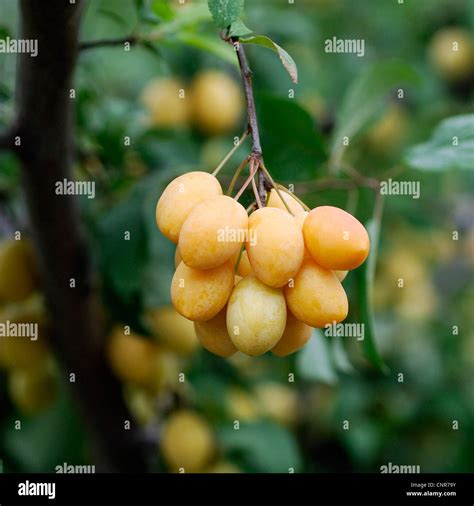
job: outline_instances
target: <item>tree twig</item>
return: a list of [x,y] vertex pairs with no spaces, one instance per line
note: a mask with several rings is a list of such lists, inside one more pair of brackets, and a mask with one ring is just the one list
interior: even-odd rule
[[228,39],[223,35],[224,40],[230,41],[233,45],[237,55],[240,70],[246,99],[247,107],[248,129],[252,137],[252,150],[250,158],[257,162],[258,180],[258,194],[263,207],[266,201],[266,194],[267,190],[271,189],[271,185],[265,173],[261,168],[261,163],[263,160],[263,156],[258,125],[257,116],[252,83],[252,72],[249,66],[243,46],[239,41],[239,37],[232,37]]

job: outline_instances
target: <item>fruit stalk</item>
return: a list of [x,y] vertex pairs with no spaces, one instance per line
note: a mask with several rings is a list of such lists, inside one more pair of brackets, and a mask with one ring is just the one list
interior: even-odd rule
[[267,178],[260,166],[263,158],[263,154],[261,146],[257,117],[255,102],[253,93],[252,78],[252,72],[249,66],[243,46],[239,41],[239,37],[232,37],[230,40],[234,47],[236,52],[241,73],[244,90],[247,106],[248,130],[252,137],[252,152],[250,156],[258,165],[258,196],[263,207],[266,201],[266,191],[272,188]]

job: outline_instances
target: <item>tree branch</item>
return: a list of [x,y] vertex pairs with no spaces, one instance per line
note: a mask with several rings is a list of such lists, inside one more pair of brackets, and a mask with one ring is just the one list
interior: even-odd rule
[[136,35],[130,35],[132,36],[122,38],[112,39],[101,39],[93,41],[87,41],[79,43],[79,51],[83,51],[91,49],[99,48],[103,47],[125,45],[123,44],[129,43],[131,46],[138,43],[139,39]]
[[260,139],[255,102],[253,93],[252,78],[252,72],[249,66],[243,45],[239,41],[239,37],[233,37],[229,39],[235,48],[240,68],[247,106],[248,130],[252,137],[252,151],[250,156],[257,163],[258,171],[258,193],[262,206],[265,206],[266,200],[266,192],[271,189],[271,185],[264,172],[260,167],[260,164],[263,160],[263,154]]
[[15,136],[17,135],[17,131],[15,127],[10,127],[0,133],[0,151],[12,151],[15,147],[14,143],[15,141]]
[[[83,2],[21,0],[21,37],[38,40],[39,53],[34,59],[27,54],[19,54],[16,81],[16,98],[18,134],[22,145],[16,148],[22,168],[23,183],[43,285],[51,316],[52,328],[50,343],[67,377],[74,372],[77,381],[69,384],[76,399],[86,427],[91,437],[99,471],[139,472],[146,469],[136,430],[125,430],[124,422],[131,419],[122,399],[120,387],[108,368],[104,354],[104,330],[93,290],[93,280],[87,247],[81,230],[75,197],[55,195],[55,182],[72,178],[70,169],[73,156],[74,99],[70,99],[78,47],[77,39]],[[70,287],[71,280],[75,280],[75,287]]]

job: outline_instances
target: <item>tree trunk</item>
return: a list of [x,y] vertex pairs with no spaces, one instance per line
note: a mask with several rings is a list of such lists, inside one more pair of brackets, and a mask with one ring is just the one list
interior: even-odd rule
[[125,431],[125,421],[131,419],[122,400],[120,386],[110,373],[103,355],[104,334],[93,292],[92,274],[87,247],[80,226],[75,197],[55,195],[55,182],[72,179],[70,169],[74,151],[74,100],[70,94],[73,87],[73,75],[77,56],[79,24],[83,5],[82,0],[71,3],[66,0],[21,0],[21,39],[38,39],[38,54],[36,58],[25,54],[18,55],[16,94],[17,115],[14,129],[22,144],[15,148],[21,163],[23,180],[33,237],[52,323],[50,342],[68,380],[73,372],[76,379],[70,385],[91,438],[98,470],[105,471],[137,472],[145,470],[145,463],[136,433],[133,429]]

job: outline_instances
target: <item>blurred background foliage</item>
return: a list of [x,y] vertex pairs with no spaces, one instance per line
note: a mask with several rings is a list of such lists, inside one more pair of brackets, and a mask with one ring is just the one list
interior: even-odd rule
[[[473,66],[462,79],[451,79],[438,70],[430,58],[433,36],[450,25],[473,34],[474,2],[466,0],[421,0],[400,4],[394,1],[298,0],[293,6],[284,1],[261,0],[247,3],[243,20],[252,31],[269,36],[290,53],[298,65],[299,83],[294,86],[276,56],[266,49],[248,45],[247,53],[252,68],[266,165],[276,180],[295,185],[295,192],[311,207],[327,203],[349,209],[365,222],[373,217],[374,193],[365,188],[330,188],[320,183],[333,176],[342,159],[365,177],[420,181],[422,197],[386,196],[373,289],[375,340],[389,371],[386,375],[375,372],[357,339],[329,338],[316,331],[306,349],[284,359],[267,355],[254,359],[239,354],[228,360],[216,358],[202,348],[177,358],[177,368],[186,373],[186,383],[169,386],[157,396],[125,384],[125,395],[136,418],[143,424],[154,471],[166,468],[153,443],[169,413],[179,407],[198,411],[211,427],[218,447],[216,460],[242,472],[289,472],[377,471],[384,463],[420,465],[423,472],[474,471],[474,329],[473,324],[474,284],[473,119],[468,117],[462,131],[467,143],[462,164],[456,155],[432,171],[435,161],[412,163],[413,146],[427,142],[442,119],[473,113]],[[187,121],[175,128],[153,123],[143,90],[154,80],[173,78],[187,89],[197,77],[213,68],[240,84],[234,53],[218,36],[204,1],[188,0],[183,7],[176,1],[90,0],[83,19],[81,41],[159,32],[158,41],[124,50],[119,45],[81,52],[76,71],[77,159],[73,168],[76,179],[96,181],[96,199],[80,198],[81,216],[87,228],[109,322],[130,325],[134,332],[156,340],[145,317],[148,311],[170,303],[169,288],[174,266],[174,246],[155,229],[154,206],[163,188],[175,175],[192,170],[212,171],[245,128],[244,114],[233,130],[221,135],[209,135]],[[33,417],[20,414],[6,393],[7,375],[0,375],[1,455],[4,471],[53,471],[58,463],[93,463],[76,411],[63,385],[51,407]],[[28,230],[16,161],[10,155],[0,155],[1,232],[6,237],[14,230]],[[12,55],[0,54],[0,124],[7,124],[13,113],[15,60]],[[324,53],[324,41],[333,37],[365,40],[365,56]],[[17,2],[2,2],[0,9],[0,37],[17,35]],[[345,282],[355,322],[359,320],[361,275],[351,272]],[[226,183],[247,152],[244,146],[233,155],[221,175]],[[343,154],[340,140],[346,134],[352,139]],[[340,170],[338,179],[352,181],[351,176]],[[240,431],[232,429],[235,418],[241,421]],[[16,419],[22,419],[22,431],[15,430]],[[404,89],[404,99],[396,99],[399,88]],[[124,241],[124,231],[130,231],[132,240]],[[453,420],[459,421],[459,430],[453,430]]]

